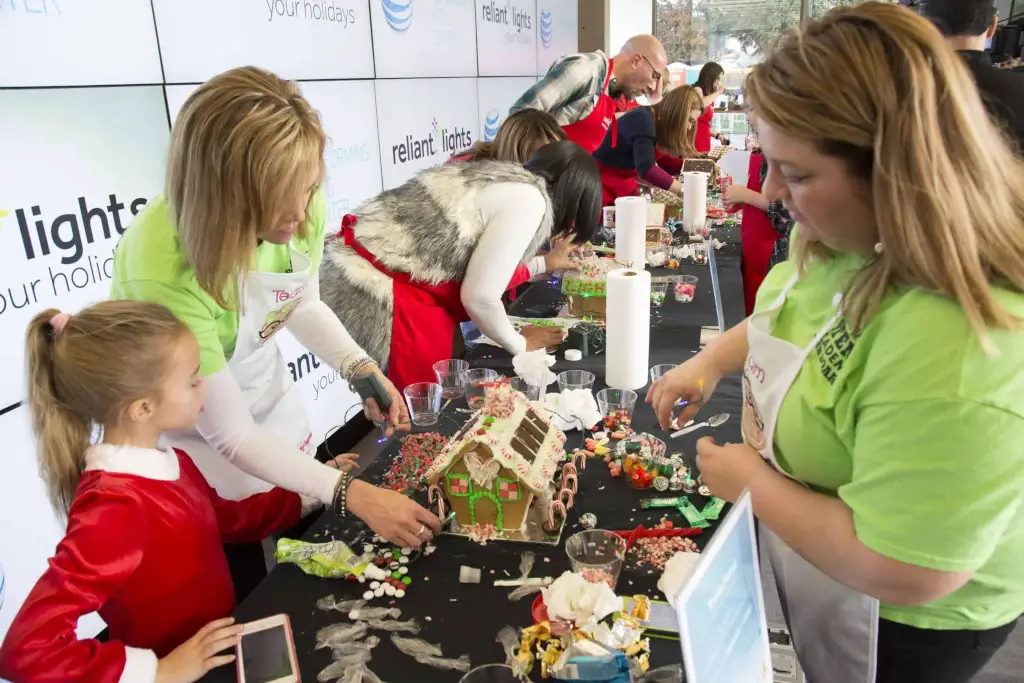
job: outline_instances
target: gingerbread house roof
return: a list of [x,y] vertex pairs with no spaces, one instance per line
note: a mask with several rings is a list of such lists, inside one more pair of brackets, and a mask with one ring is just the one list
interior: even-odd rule
[[427,473],[427,481],[432,485],[443,475],[469,450],[465,447],[475,443],[486,445],[495,459],[507,469],[516,473],[520,481],[535,493],[540,492],[551,482],[559,463],[564,457],[565,435],[553,426],[547,416],[528,401],[525,396],[506,385],[500,385],[490,390],[483,405],[457,434],[450,439]]

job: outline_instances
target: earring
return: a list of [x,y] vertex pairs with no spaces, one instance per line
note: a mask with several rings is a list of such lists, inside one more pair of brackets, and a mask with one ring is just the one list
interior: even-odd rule
[[882,254],[884,250],[884,246],[881,242],[877,242],[874,246],[874,252],[877,254]]

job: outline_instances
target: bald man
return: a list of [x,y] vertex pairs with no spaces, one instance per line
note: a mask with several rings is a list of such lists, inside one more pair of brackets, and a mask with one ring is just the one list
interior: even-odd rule
[[542,110],[552,114],[563,128],[568,139],[575,141],[591,153],[601,144],[614,118],[621,100],[632,100],[641,95],[654,95],[661,90],[661,75],[666,69],[667,56],[659,40],[651,35],[638,35],[629,39],[616,56],[610,59],[600,51],[568,55],[555,62],[541,81],[527,90],[510,109],[510,113],[529,108]]

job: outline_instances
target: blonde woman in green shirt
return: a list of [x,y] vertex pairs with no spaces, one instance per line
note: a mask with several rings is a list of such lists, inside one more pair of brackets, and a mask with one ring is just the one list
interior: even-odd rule
[[[347,378],[368,373],[376,375],[391,396],[390,425],[409,425],[403,399],[320,298],[317,275],[324,249],[327,210],[318,186],[323,175],[324,132],[318,116],[293,83],[249,66],[220,74],[199,87],[184,104],[172,130],[165,195],[151,202],[126,231],[115,250],[111,297],[147,300],[164,304],[189,326],[201,348],[199,371],[207,386],[205,410],[195,431],[167,435],[167,443],[185,450],[222,497],[236,500],[276,485],[335,508],[339,515],[351,511],[387,539],[405,546],[418,546],[439,529],[438,519],[406,497],[359,481],[349,482],[345,473],[313,459],[317,445],[304,408],[273,335],[286,326],[300,342]],[[351,468],[351,458],[339,458],[342,471]],[[233,563],[234,577],[246,571]],[[386,419],[371,406],[372,418]],[[263,564],[260,552],[249,562]]]
[[748,78],[745,91],[757,114],[760,143],[769,164],[766,194],[783,202],[797,223],[792,260],[774,268],[760,290],[754,315],[654,384],[648,395],[665,427],[679,398],[694,402],[680,419],[687,419],[697,410],[701,379],[706,395],[726,373],[744,373],[743,444],[717,444],[708,437],[697,443],[698,467],[712,493],[731,501],[749,489],[761,528],[761,543],[771,560],[799,659],[811,681],[826,683],[965,683],[984,666],[1012,630],[1024,606],[1024,167],[1000,132],[991,124],[967,70],[932,24],[896,4],[867,3],[833,12],[789,36]]

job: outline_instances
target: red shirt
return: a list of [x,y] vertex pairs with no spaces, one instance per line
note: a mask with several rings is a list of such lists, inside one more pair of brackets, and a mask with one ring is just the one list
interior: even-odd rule
[[[117,682],[133,648],[152,651],[159,658],[171,652],[211,621],[231,615],[235,605],[233,587],[222,546],[223,542],[255,542],[300,520],[300,496],[277,488],[239,501],[225,501],[210,487],[186,454],[175,450],[178,472],[176,480],[156,479],[141,475],[90,469],[82,474],[70,512],[66,535],[15,618],[0,649],[0,677],[21,683],[72,681],[82,683]],[[74,632],[80,616],[97,611],[109,627],[110,641],[78,640]],[[164,464],[173,468],[173,456],[166,452]]]

